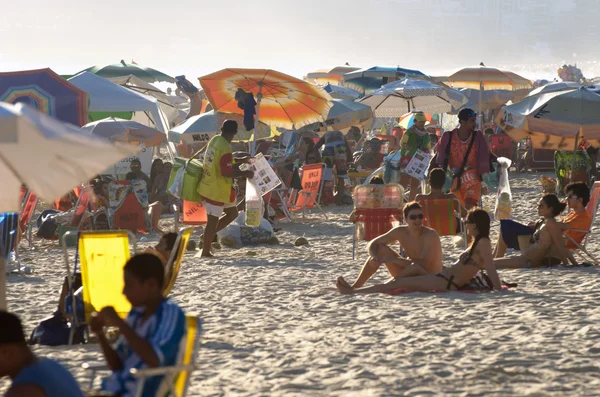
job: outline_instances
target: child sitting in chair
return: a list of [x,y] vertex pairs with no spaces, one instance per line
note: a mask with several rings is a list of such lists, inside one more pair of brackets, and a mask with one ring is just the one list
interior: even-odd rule
[[[133,256],[124,267],[124,286],[123,293],[131,304],[132,309],[125,320],[121,319],[112,307],[105,307],[99,313],[95,313],[90,324],[91,329],[97,336],[108,366],[114,372],[102,382],[102,390],[116,396],[127,397],[135,397],[138,387],[143,387],[142,397],[155,396],[163,378],[159,376],[150,378],[141,386],[131,374],[129,370],[176,365],[183,339],[186,335],[186,323],[185,314],[177,304],[162,295],[164,280],[164,268],[159,258],[152,254],[144,253]],[[121,336],[114,347],[110,345],[104,332],[104,328],[109,325],[118,328]]]

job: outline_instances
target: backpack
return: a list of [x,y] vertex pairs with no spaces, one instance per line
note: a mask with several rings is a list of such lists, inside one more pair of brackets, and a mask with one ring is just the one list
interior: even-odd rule
[[[28,342],[30,345],[37,344],[51,346],[68,345],[71,331],[71,325],[62,315],[58,310],[51,316],[44,319],[33,329]],[[80,326],[75,330],[73,340],[74,344],[84,343],[84,334],[85,326]]]

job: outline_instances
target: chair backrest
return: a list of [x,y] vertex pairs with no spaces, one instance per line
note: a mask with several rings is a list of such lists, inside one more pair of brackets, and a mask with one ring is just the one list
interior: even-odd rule
[[89,206],[92,192],[90,187],[82,190],[75,205],[75,210],[70,226],[79,227],[87,210]]
[[597,181],[593,184],[590,195],[590,199],[586,207],[586,210],[590,216],[592,220],[592,226],[595,219],[595,215],[597,211],[598,206],[600,203],[600,181]]
[[89,321],[92,311],[99,311],[106,306],[113,306],[120,316],[125,317],[131,309],[131,305],[122,292],[124,286],[123,273],[125,264],[130,259],[129,240],[129,235],[127,231],[103,231],[99,232],[80,232],[78,247],[82,279],[85,314],[85,318]]
[[182,223],[186,225],[203,225],[207,223],[207,217],[206,208],[202,204],[194,202],[183,200],[182,209]]
[[148,196],[146,182],[142,180],[136,180],[132,181],[112,181],[109,185],[109,214],[111,227],[117,229],[125,229],[135,232],[146,229],[146,210],[148,207]]
[[440,236],[452,236],[457,235],[458,224],[458,220],[454,215],[455,201],[459,201],[456,199],[449,198],[447,199],[441,199],[419,200],[420,203],[423,208],[423,212],[425,217],[424,221],[424,225],[436,230]]
[[20,231],[24,232],[33,215],[36,206],[38,201],[38,197],[33,191],[29,190],[27,194],[25,195],[25,199],[22,208],[21,214],[19,219],[19,223]]
[[167,263],[165,270],[167,275],[170,268],[171,272],[171,277],[163,293],[166,297],[172,289],[174,285],[181,266],[182,261],[185,253],[192,233],[194,229],[192,228],[185,228],[180,231],[175,242],[175,244]]
[[[326,164],[320,163],[316,164],[308,165],[303,165],[303,171],[301,181],[302,187],[301,194],[298,194],[295,205],[292,209],[295,210],[300,210],[306,208],[312,208],[315,206],[315,202],[318,198],[322,181],[323,169]],[[308,196],[312,197],[311,201]]]
[[15,250],[18,238],[17,230],[19,223],[19,214],[15,212],[9,213],[0,213],[0,225],[1,231],[0,250],[0,254],[4,259],[8,260],[10,256],[11,252]]
[[[186,323],[187,327],[185,349],[178,364],[181,365],[187,365],[194,364],[196,360],[199,340],[202,333],[202,320],[195,315],[186,315]],[[183,397],[186,395],[188,386],[190,382],[190,371],[182,371],[177,377],[175,381],[175,389],[176,397]]]
[[401,185],[393,184],[385,185],[360,185],[355,187],[353,196],[355,209],[356,222],[362,224],[364,228],[363,240],[369,241],[387,232],[393,228],[393,222],[399,222],[402,218],[402,210],[404,195],[404,190]]
[[490,144],[492,153],[498,156],[510,157],[511,149],[511,144],[512,140],[509,136],[502,134],[495,134],[490,137]]

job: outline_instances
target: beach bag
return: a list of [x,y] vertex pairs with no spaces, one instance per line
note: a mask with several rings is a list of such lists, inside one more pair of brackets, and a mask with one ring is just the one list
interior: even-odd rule
[[[30,345],[37,344],[49,346],[57,346],[69,344],[69,338],[71,331],[71,324],[57,311],[51,316],[44,319],[33,329],[28,342]],[[84,333],[85,325],[77,328],[74,334],[73,341],[74,344],[84,343]]]
[[500,177],[495,209],[495,220],[510,219],[511,215],[511,201],[512,197],[511,192],[508,175],[508,170],[512,162],[508,159],[501,156],[498,160]]

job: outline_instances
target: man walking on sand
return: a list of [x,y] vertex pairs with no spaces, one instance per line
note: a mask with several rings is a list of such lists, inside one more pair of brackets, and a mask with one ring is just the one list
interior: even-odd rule
[[454,176],[451,192],[455,194],[463,206],[468,210],[478,206],[481,197],[482,175],[490,173],[490,153],[487,141],[482,132],[476,129],[477,115],[472,109],[466,108],[460,111],[458,115],[460,126],[454,130],[445,132],[439,143],[434,161],[436,167],[441,167],[445,172],[448,168],[453,172]]
[[231,142],[238,131],[238,123],[233,120],[224,120],[221,129],[221,134],[213,137],[209,142],[205,153],[203,165],[203,176],[199,185],[198,190],[207,214],[207,222],[204,233],[203,248],[201,252],[201,257],[212,257],[210,250],[213,239],[217,232],[224,228],[237,218],[238,214],[235,201],[236,195],[233,185],[233,179],[238,177],[253,178],[253,171],[239,171],[239,164],[234,167],[232,153]]
[[[423,225],[424,216],[421,205],[417,202],[409,202],[403,208],[404,219],[407,225],[399,226],[371,241],[368,246],[369,257],[365,263],[356,281],[351,285],[346,282],[343,277],[339,277],[337,282],[345,287],[359,288],[374,275],[381,265],[384,263],[393,279],[430,274],[436,274],[442,271],[442,254],[440,238],[436,231]],[[402,256],[388,246],[397,242],[399,242],[406,256]]]

